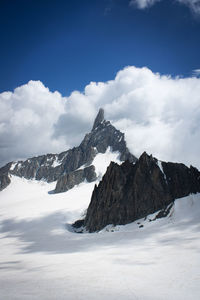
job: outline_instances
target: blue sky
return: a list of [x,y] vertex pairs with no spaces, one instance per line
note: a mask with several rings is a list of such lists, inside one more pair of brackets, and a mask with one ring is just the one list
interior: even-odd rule
[[146,66],[154,72],[165,74],[188,76],[192,75],[192,70],[200,68],[200,17],[191,12],[188,6],[173,0],[164,0],[144,9],[138,9],[136,5],[130,6],[130,0],[86,0],[82,1],[44,0],[0,0],[0,34],[1,38],[0,57],[0,92],[13,89],[32,80],[40,80],[52,91],[57,90],[65,96],[74,90],[82,90],[91,81],[105,81],[113,78],[117,72],[125,66],[132,65],[139,67]]
[[1,39],[0,56],[0,166],[10,161],[23,159],[46,153],[58,153],[79,145],[85,134],[90,131],[95,117],[100,107],[104,108],[106,119],[124,133],[130,151],[138,158],[144,150],[162,160],[177,161],[200,167],[199,149],[200,144],[200,0],[50,0],[0,0],[0,35]]

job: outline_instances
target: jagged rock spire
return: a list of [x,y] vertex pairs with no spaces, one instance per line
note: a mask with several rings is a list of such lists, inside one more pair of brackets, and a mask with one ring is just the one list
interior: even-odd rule
[[113,162],[111,163],[99,184],[94,189],[89,207],[88,206],[86,217],[83,224],[89,232],[99,231],[109,224],[119,225],[126,224],[145,217],[158,211],[162,210],[156,217],[166,216],[169,212],[169,205],[171,206],[175,199],[181,198],[187,196],[192,193],[200,193],[200,172],[194,167],[189,168],[180,163],[162,162],[144,152],[135,164],[126,161],[120,165]]
[[100,108],[98,113],[95,119],[94,124],[92,130],[94,130],[97,126],[98,128],[98,125],[102,123],[104,120],[104,109],[102,108]]

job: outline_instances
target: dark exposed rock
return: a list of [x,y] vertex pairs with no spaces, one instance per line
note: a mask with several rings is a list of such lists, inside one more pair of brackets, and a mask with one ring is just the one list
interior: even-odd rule
[[162,162],[160,167],[156,158],[143,153],[135,165],[126,160],[121,166],[115,163],[111,163],[98,186],[95,186],[85,220],[84,225],[89,232],[99,231],[109,224],[126,224],[147,216],[159,210],[163,210],[177,198],[186,196],[192,193],[200,192],[200,173],[196,168],[192,167],[188,168],[184,165],[175,163],[166,163]]
[[71,225],[75,228],[79,228],[83,226],[84,224],[84,219],[80,220],[78,220],[74,223]]
[[3,174],[1,175],[0,176],[0,191],[1,191],[7,187],[10,183],[11,182],[9,177],[8,174]]
[[55,190],[55,193],[64,192],[72,188],[76,185],[79,184],[85,180],[86,180],[89,182],[95,181],[96,179],[95,167],[93,165],[83,169],[68,173],[64,175],[60,176],[57,182]]
[[0,191],[1,191],[7,187],[10,183],[10,178],[8,172],[12,163],[9,163],[4,166],[5,167],[0,168]]
[[112,147],[112,151],[119,151],[120,153],[120,160],[123,161],[128,160],[132,162],[134,162],[138,159],[131,154],[126,146],[126,143],[124,138],[124,134],[122,133],[113,126],[111,124],[109,121],[103,120],[103,122],[101,118],[101,122],[96,122],[96,119],[95,121],[98,125],[97,127],[93,126],[93,130],[88,134],[86,134],[86,135],[80,146],[86,153],[88,148],[92,147],[96,149],[98,153],[105,153],[108,147]]
[[71,172],[75,170],[84,164],[91,162],[95,156],[96,152],[94,148],[88,146],[87,153],[83,151],[84,150],[78,147],[69,150],[60,154],[61,155],[49,154],[31,158],[24,161],[20,161],[15,165],[14,169],[9,171],[12,174],[21,177],[25,177],[26,179],[30,179],[35,178],[37,181],[42,179],[48,182],[52,182],[57,180],[62,174]]
[[[85,136],[81,144],[77,147],[75,147],[59,154],[49,154],[31,158],[24,161],[19,161],[14,164],[10,163],[7,176],[10,174],[28,179],[45,180],[48,182],[58,181],[56,187],[56,192],[60,192],[65,191],[77,184],[85,180],[91,181],[97,179],[93,172],[92,173],[93,168],[82,171],[77,170],[83,165],[90,166],[95,156],[99,153],[105,153],[108,147],[111,147],[113,151],[120,151],[120,159],[123,161],[127,159],[131,161],[136,161],[136,158],[131,154],[126,146],[126,143],[124,139],[124,134],[111,125],[109,121],[104,121],[104,113],[103,109],[100,109],[94,123],[92,131]],[[2,189],[6,187],[6,181],[9,185],[9,179],[5,174],[2,178]]]
[[190,169],[183,164],[173,163],[167,162],[169,163],[163,162],[162,164],[163,170],[166,176],[169,188],[171,194],[174,199],[180,198],[188,195],[191,193],[196,193],[200,191],[200,173],[195,167],[191,166],[190,165]]
[[[154,220],[168,216],[170,212],[173,205],[173,203],[171,203],[171,204],[164,208],[160,210],[153,220]],[[151,220],[150,220],[148,221],[153,221]]]
[[101,108],[100,108],[95,120],[94,123],[92,130],[92,131],[96,129],[104,120],[104,110]]

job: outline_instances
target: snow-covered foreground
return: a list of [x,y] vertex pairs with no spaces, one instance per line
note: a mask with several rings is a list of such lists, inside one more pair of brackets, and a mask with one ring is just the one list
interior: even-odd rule
[[[170,217],[151,222],[147,219],[123,226],[118,226],[114,229],[110,225],[99,233],[87,234],[78,234],[71,231],[69,224],[79,218],[83,214],[89,203],[94,183],[84,183],[65,193],[59,194],[47,193],[54,189],[55,183],[49,184],[12,177],[12,184],[0,194],[0,299],[4,300],[43,299],[60,300],[97,299],[110,300],[135,299],[148,300],[152,299],[177,300],[189,299],[194,300],[200,299],[200,222],[200,194],[176,200],[175,204]],[[139,228],[141,224],[145,226]]]

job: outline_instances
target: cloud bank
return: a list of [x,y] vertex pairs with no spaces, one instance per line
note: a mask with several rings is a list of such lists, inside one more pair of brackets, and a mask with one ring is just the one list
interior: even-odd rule
[[[200,14],[200,0],[175,0],[175,1],[185,5],[189,7],[193,13],[198,14]],[[130,2],[130,6],[135,6],[139,8],[140,9],[144,9],[151,6],[160,1],[163,1],[161,0],[131,0]]]
[[137,68],[131,65],[118,72],[114,79],[106,82],[92,82],[86,86],[83,92],[75,91],[68,97],[63,97],[57,92],[52,93],[39,81],[32,81],[16,89],[12,92],[7,92],[0,94],[0,155],[1,165],[5,162],[38,154],[63,151],[80,143],[85,133],[90,131],[94,119],[99,107],[104,107],[106,118],[112,121],[115,126],[125,133],[128,145],[133,154],[139,156],[144,150],[161,159],[182,162],[200,167],[200,158],[199,154],[200,144],[200,78],[196,77],[186,78],[174,78],[154,73],[148,68]]
[[64,102],[61,96],[58,92],[52,93],[39,81],[30,81],[29,83],[15,89],[14,92],[5,92],[0,94],[0,165],[11,160],[19,159],[46,152],[59,150],[67,144],[62,140],[52,138],[54,124],[64,109]]

